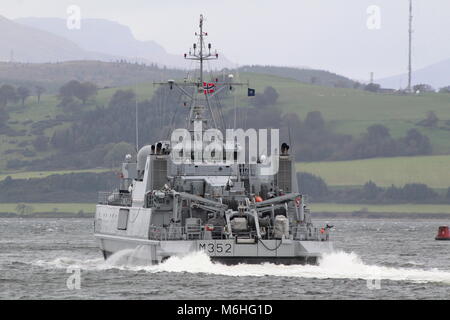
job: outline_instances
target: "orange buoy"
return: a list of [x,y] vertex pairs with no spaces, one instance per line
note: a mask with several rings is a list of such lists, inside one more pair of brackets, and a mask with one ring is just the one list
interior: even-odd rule
[[440,226],[438,230],[438,233],[435,239],[436,240],[450,240],[450,230],[448,226]]
[[255,196],[255,202],[263,202],[263,201],[262,197],[258,196]]

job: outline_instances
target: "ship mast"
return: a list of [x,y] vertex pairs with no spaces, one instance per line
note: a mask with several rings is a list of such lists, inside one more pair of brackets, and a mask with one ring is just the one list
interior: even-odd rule
[[[199,22],[200,33],[199,37],[200,43],[200,52],[199,56],[200,66],[200,83],[203,83],[203,60],[208,57],[204,57],[203,55],[203,51],[204,41],[203,36],[204,38],[203,29],[203,15],[200,15],[200,24]],[[217,56],[216,57],[217,59]]]
[[194,33],[198,38],[198,42],[193,44],[192,49],[189,50],[189,54],[185,54],[185,59],[190,60],[198,61],[200,66],[199,67],[199,75],[197,85],[197,92],[194,96],[194,100],[190,109],[188,120],[188,125],[190,125],[195,121],[200,121],[207,122],[203,115],[204,111],[204,106],[197,104],[197,96],[203,94],[204,94],[204,101],[207,105],[210,112],[212,121],[214,122],[214,126],[217,127],[217,125],[212,108],[211,107],[208,95],[208,84],[204,82],[205,78],[203,74],[204,70],[204,62],[208,60],[218,60],[218,53],[216,52],[212,54],[211,51],[211,43],[208,44],[208,52],[206,53],[205,39],[208,35],[208,33],[203,31],[203,24],[204,20],[203,15],[200,15],[199,26],[199,33]]
[[195,36],[199,39],[192,46],[188,53],[183,54],[186,60],[193,60],[199,62],[199,77],[193,81],[186,79],[182,82],[177,82],[173,80],[169,80],[164,83],[153,83],[161,85],[169,85],[170,89],[177,88],[184,95],[191,99],[189,114],[187,118],[187,127],[192,130],[195,121],[201,121],[208,126],[208,120],[204,115],[205,106],[208,108],[214,127],[220,129],[216,121],[210,101],[211,99],[226,89],[232,90],[234,86],[240,86],[244,85],[248,86],[248,83],[239,83],[231,81],[233,78],[230,74],[228,81],[215,79],[210,82],[205,81],[204,71],[205,67],[204,65],[205,61],[213,60],[217,60],[219,56],[217,51],[211,52],[211,43],[205,44],[205,38],[209,34],[203,30],[204,17],[200,14],[199,25],[199,33],[195,32]]

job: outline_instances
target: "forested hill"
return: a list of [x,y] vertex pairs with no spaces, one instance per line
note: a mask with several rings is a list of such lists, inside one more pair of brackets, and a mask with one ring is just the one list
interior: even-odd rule
[[[94,82],[99,88],[110,87],[131,86],[138,83],[167,80],[171,78],[180,79],[186,76],[187,70],[163,68],[153,65],[148,65],[136,63],[129,63],[124,60],[113,62],[91,61],[74,61],[55,63],[22,63],[0,62],[0,83],[6,83],[18,86],[33,86],[37,85],[44,86],[48,93],[56,93],[61,85],[71,80]],[[243,66],[237,72],[245,72],[272,75],[285,78],[290,78],[301,82],[319,86],[343,88],[353,88],[360,87],[359,83],[340,75],[325,71],[319,70],[269,66]]]
[[[162,138],[170,129],[184,125],[186,108],[180,97],[174,95],[176,90],[171,91],[169,96],[156,86],[151,85],[154,80],[183,78],[185,72],[123,62],[113,63],[91,62],[57,63],[46,69],[45,65],[27,65],[3,64],[10,68],[8,76],[36,81],[43,86],[49,83],[54,83],[55,90],[16,85],[11,82],[0,82],[0,172],[72,169],[85,169],[116,166],[126,152],[135,152],[135,112],[137,99],[139,112],[140,144],[150,143]],[[289,141],[285,130],[289,126],[294,150],[299,161],[321,161],[363,159],[378,157],[410,156],[436,154],[450,154],[450,95],[446,93],[428,93],[417,95],[390,94],[345,88],[321,86],[288,78],[254,72],[239,72],[237,79],[249,82],[256,91],[256,96],[249,98],[246,90],[236,90],[236,99],[224,99],[222,112],[228,123],[236,122],[237,128],[281,128],[284,141]]]
[[123,60],[115,62],[87,61],[73,61],[57,63],[22,63],[0,62],[0,84],[5,83],[20,86],[26,86],[31,87],[37,85],[43,86],[49,93],[56,93],[63,84],[71,80],[88,81],[94,83],[100,88],[108,87],[131,86],[139,83],[166,80],[172,78],[183,78],[187,71],[173,69],[161,68],[155,65],[147,65],[135,63],[129,63]]

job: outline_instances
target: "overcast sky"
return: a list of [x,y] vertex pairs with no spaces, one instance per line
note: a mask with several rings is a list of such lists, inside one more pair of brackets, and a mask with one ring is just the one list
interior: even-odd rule
[[[103,18],[119,22],[130,27],[135,37],[141,40],[154,40],[163,46],[168,52],[178,54],[186,52],[193,41],[193,34],[196,30],[198,17],[201,12],[207,17],[206,28],[215,47],[232,61],[241,64],[265,64],[291,66],[305,66],[328,70],[358,79],[367,80],[370,72],[374,70],[376,78],[407,72],[407,62],[408,0],[218,0],[203,1],[193,0],[116,0],[1,0],[0,13],[8,18],[29,17],[67,17],[66,9],[70,5],[79,5],[83,18]],[[414,0],[414,46],[413,61],[415,69],[450,58],[450,0]],[[374,15],[367,13],[368,6],[377,5],[380,10],[380,29],[369,29],[366,21]]]

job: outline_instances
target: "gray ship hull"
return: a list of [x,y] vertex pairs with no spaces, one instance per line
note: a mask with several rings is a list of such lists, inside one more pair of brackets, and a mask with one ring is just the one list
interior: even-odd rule
[[173,256],[182,257],[191,253],[202,251],[208,255],[212,261],[228,265],[243,263],[251,264],[270,263],[287,265],[294,264],[317,264],[320,257],[326,253],[333,252],[332,242],[314,241],[297,241],[288,239],[272,240],[261,240],[256,243],[237,243],[237,239],[219,240],[196,240],[174,241],[160,241],[140,239],[100,234],[95,234],[96,239],[105,259],[117,252],[124,250],[132,250],[131,254],[134,263],[147,265],[160,263]]
[[[147,265],[160,263],[172,256],[184,256],[194,252],[203,251],[214,261],[226,264],[251,263],[262,263],[267,262],[279,264],[316,264],[321,256],[326,253],[332,252],[333,246],[331,241],[297,240],[287,238],[277,239],[247,239],[243,238],[217,239],[189,239],[165,240],[162,234],[156,235],[150,231],[153,212],[150,208],[125,207],[104,205],[97,205],[96,216],[94,227],[94,235],[100,249],[106,259],[113,254],[125,250],[132,250],[131,254],[134,263]],[[126,228],[117,229],[120,222],[120,212],[124,209],[128,210]]]

